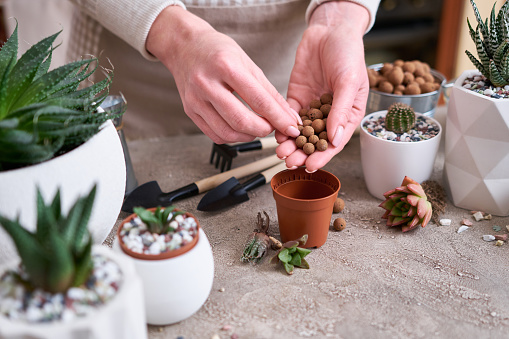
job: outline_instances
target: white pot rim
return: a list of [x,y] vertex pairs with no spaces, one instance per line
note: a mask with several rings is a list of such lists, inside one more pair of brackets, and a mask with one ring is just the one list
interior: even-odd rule
[[471,69],[473,70],[467,70],[463,71],[459,77],[456,80],[453,87],[457,90],[476,96],[485,100],[488,101],[509,100],[509,99],[505,98],[506,99],[498,98],[494,98],[484,95],[463,87],[463,83],[466,78],[479,75],[479,76],[483,74],[480,71],[476,69]]
[[[365,116],[362,120],[360,125],[360,129],[361,133],[365,135],[380,141],[389,143],[402,145],[421,144],[426,143],[433,142],[435,138],[441,139],[443,129],[440,123],[435,118],[425,115],[421,113],[415,112],[416,117],[423,117],[432,121],[439,127],[439,131],[437,135],[432,138],[426,140],[422,140],[417,142],[405,142],[397,141],[382,139],[372,135],[363,128],[364,122],[370,118],[374,116],[385,116],[388,110],[383,110],[381,111],[373,112]],[[411,147],[410,145],[405,147]]]

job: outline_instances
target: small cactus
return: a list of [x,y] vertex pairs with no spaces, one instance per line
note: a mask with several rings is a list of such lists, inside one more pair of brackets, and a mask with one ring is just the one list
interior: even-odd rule
[[413,108],[408,105],[403,103],[397,102],[390,106],[386,115],[385,122],[385,126],[386,130],[401,134],[402,133],[406,132],[415,126],[416,119],[415,114]]

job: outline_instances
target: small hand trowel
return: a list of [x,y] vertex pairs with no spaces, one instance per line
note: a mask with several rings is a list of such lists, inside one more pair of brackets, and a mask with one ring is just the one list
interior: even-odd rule
[[279,172],[287,168],[284,162],[282,162],[260,173],[242,184],[234,177],[232,177],[220,185],[211,190],[203,196],[197,208],[199,211],[214,211],[229,207],[249,200],[247,191],[263,185],[271,181],[272,177]]
[[244,177],[255,173],[280,163],[284,163],[275,154],[270,156],[243,166],[224,172],[215,175],[195,182],[168,193],[163,193],[157,181],[151,181],[143,184],[134,189],[125,199],[122,206],[122,211],[128,212],[132,212],[133,208],[138,206],[146,208],[160,206],[167,206],[171,205],[173,201],[197,195],[203,193],[216,187],[232,176]]

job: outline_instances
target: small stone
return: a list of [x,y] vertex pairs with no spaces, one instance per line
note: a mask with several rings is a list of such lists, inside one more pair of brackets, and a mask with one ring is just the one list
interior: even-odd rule
[[474,213],[473,216],[476,221],[479,221],[484,219],[484,217],[482,213],[483,212],[478,211]]
[[495,244],[497,246],[502,246],[504,243],[505,242],[501,240],[497,240]]
[[509,225],[507,225],[505,226],[507,231],[509,232]]
[[483,240],[489,242],[493,241],[495,240],[495,236],[491,235],[483,235]]
[[469,229],[469,227],[465,225],[463,225],[459,227],[457,233],[461,233]]
[[233,339],[238,339],[239,338],[238,334],[234,333],[233,333],[230,338]]
[[492,219],[492,215],[490,214],[486,214],[488,215],[484,215],[484,219],[487,220],[491,220]]
[[451,219],[440,219],[440,225],[443,226],[450,226],[451,224]]
[[508,237],[508,235],[507,234],[503,234],[501,235],[496,235],[494,236],[496,240],[498,240],[507,241]]
[[231,325],[226,325],[228,324],[224,325],[223,326],[221,329],[221,330],[226,331],[230,330],[232,328]]
[[461,223],[462,225],[471,226],[473,225],[472,221],[468,220],[469,219],[463,218]]
[[501,231],[501,227],[497,225],[493,225],[492,228],[493,230],[497,232]]
[[212,335],[211,339],[221,339],[219,335],[217,334],[213,334],[215,335]]
[[225,288],[223,287],[222,286],[219,290],[219,292],[225,292]]

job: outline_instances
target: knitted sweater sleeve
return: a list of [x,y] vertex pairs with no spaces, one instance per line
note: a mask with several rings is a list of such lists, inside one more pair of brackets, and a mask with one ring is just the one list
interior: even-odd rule
[[148,34],[151,27],[156,18],[163,9],[172,5],[176,5],[186,9],[184,3],[179,0],[131,0],[127,1],[119,0],[71,0],[82,10],[97,21],[104,27],[119,37],[141,53],[146,59],[156,61],[157,59],[147,51],[145,45]]
[[[373,25],[375,21],[376,12],[377,12],[380,1],[381,0],[343,0],[348,1],[353,2],[365,7],[368,11],[370,15],[370,23],[365,33],[369,32]],[[309,5],[307,9],[305,18],[308,23],[313,12],[320,4],[331,1],[337,1],[339,0],[315,0],[311,0]],[[339,1],[344,1],[340,0]]]

